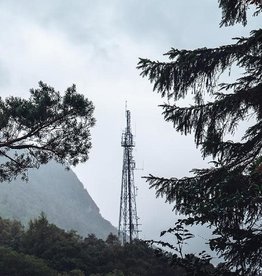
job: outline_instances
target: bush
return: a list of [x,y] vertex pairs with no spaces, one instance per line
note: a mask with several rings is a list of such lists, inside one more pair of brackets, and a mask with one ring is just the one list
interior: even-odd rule
[[18,253],[8,248],[6,248],[0,247],[0,275],[3,276],[36,276],[34,275],[41,276],[52,276],[57,275],[57,273],[46,265],[44,261],[32,256],[23,254],[24,253]]

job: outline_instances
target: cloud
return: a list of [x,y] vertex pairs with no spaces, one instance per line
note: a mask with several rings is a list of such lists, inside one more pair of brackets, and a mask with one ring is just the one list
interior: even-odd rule
[[10,82],[10,75],[7,68],[6,68],[5,64],[4,64],[0,62],[0,87],[3,88],[7,86],[8,86],[8,85]]
[[[157,0],[147,0],[143,1],[135,0],[133,1],[127,1],[119,3],[119,7],[117,15],[118,21],[118,26],[125,32],[130,34],[139,43],[154,43],[160,47],[166,47],[161,51],[166,51],[172,46],[183,47],[182,40],[192,40],[197,28],[202,28],[205,33],[217,23],[215,19],[211,20],[209,24],[206,24],[207,20],[210,19],[212,13],[217,8],[210,1],[206,1],[201,5],[196,1],[177,1],[169,0],[165,1]],[[216,18],[218,21],[218,15],[216,12]],[[192,21],[191,18],[195,18]]]
[[[159,106],[163,101],[158,94],[152,93],[152,87],[148,80],[141,78],[136,68],[139,56],[154,59],[163,59],[162,54],[169,50],[172,46],[180,48],[190,48],[206,46],[215,46],[231,41],[231,37],[249,33],[249,28],[228,28],[218,29],[221,13],[215,1],[205,0],[201,1],[161,0],[76,0],[10,0],[0,2],[0,22],[2,29],[0,33],[0,74],[1,96],[10,94],[27,96],[29,88],[36,87],[39,80],[46,82],[62,92],[72,83],[76,83],[78,91],[84,94],[93,101],[96,107],[95,114],[97,125],[92,131],[93,145],[89,161],[75,169],[77,173],[98,205],[103,215],[116,225],[118,220],[122,159],[122,149],[120,144],[121,132],[125,126],[125,101],[128,100],[128,106],[132,113],[132,124],[137,144],[135,156],[138,166],[144,165],[144,171],[137,173],[136,183],[139,187],[138,210],[145,238],[150,235],[158,236],[159,232],[174,223],[174,216],[169,205],[155,199],[154,193],[140,177],[152,173],[159,176],[186,176],[191,168],[205,166],[208,161],[203,161],[190,136],[184,137],[176,133],[171,125],[164,121]],[[156,215],[152,210],[157,209],[161,222],[158,230],[155,225]]]

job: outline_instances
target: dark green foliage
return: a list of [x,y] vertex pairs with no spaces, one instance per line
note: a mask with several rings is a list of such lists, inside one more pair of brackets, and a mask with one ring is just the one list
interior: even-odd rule
[[261,12],[262,8],[262,4],[260,0],[219,0],[219,6],[222,10],[222,20],[220,26],[226,25],[225,26],[233,25],[236,23],[241,23],[245,26],[247,23],[247,13],[249,7],[250,9],[250,5],[254,5],[256,6],[256,10],[255,15],[256,15]]
[[0,156],[2,156],[0,168],[0,181],[10,180],[20,174],[25,178],[27,168],[36,168],[52,159],[56,160],[57,162],[75,165],[81,162],[85,162],[88,157],[88,152],[91,147],[90,136],[90,129],[95,123],[93,116],[94,107],[92,103],[82,95],[77,93],[75,85],[67,89],[64,96],[42,82],[39,82],[39,89],[30,89],[31,97],[27,100],[16,97],[10,97],[4,100],[0,99]]
[[1,276],[36,276],[34,275],[41,276],[54,276],[58,274],[54,270],[47,266],[44,261],[38,258],[20,253],[7,248],[0,247],[0,272]]
[[[193,176],[180,179],[174,178],[168,179],[150,175],[147,179],[151,188],[155,188],[157,196],[165,196],[167,201],[176,204],[174,208],[182,214],[188,216],[182,223],[189,225],[206,223],[214,229],[214,237],[209,242],[211,249],[215,250],[224,257],[228,268],[235,268],[240,275],[256,275],[262,268],[262,164],[261,159],[262,149],[262,29],[251,31],[250,38],[237,38],[235,43],[211,49],[203,48],[192,50],[184,50],[172,49],[166,54],[171,62],[157,62],[146,59],[140,59],[138,66],[143,77],[147,77],[154,85],[154,90],[169,100],[169,104],[162,105],[165,120],[172,122],[176,131],[186,135],[194,132],[196,146],[201,148],[203,157],[211,156],[214,160],[213,167],[206,169],[193,169]],[[260,1],[223,0],[219,1],[223,12],[222,25],[232,25],[239,22],[246,24],[246,12],[248,7],[256,6],[258,16],[262,6]],[[237,79],[230,83],[218,83],[219,77],[228,70],[236,67],[241,68],[244,73]],[[229,135],[233,135],[237,130],[240,123],[250,120],[249,126],[242,137],[241,141],[226,140]],[[194,98],[193,105],[183,107],[175,102],[191,94]],[[207,94],[209,100],[204,99]]]
[[171,228],[166,231],[161,231],[161,236],[168,234],[172,234],[177,241],[177,246],[172,245],[169,243],[161,241],[146,241],[150,244],[155,245],[170,249],[168,250],[176,253],[170,254],[172,253],[166,253],[159,249],[155,249],[158,251],[160,256],[168,256],[170,261],[170,265],[174,268],[176,274],[182,276],[237,276],[237,273],[231,272],[222,262],[216,267],[211,263],[212,257],[204,251],[200,252],[197,257],[195,254],[183,254],[183,246],[188,243],[186,242],[190,239],[194,237],[183,225],[185,220],[179,219],[175,226],[176,227]]
[[[6,263],[13,263],[13,268],[7,268],[0,262],[0,275],[51,275],[52,270],[61,275],[76,275],[80,276],[85,275],[135,275],[162,276],[174,275],[174,269],[169,266],[170,259],[165,253],[161,253],[161,257],[157,257],[155,250],[142,241],[133,241],[135,243],[122,246],[116,236],[110,234],[106,241],[96,238],[95,235],[90,235],[84,239],[77,235],[74,231],[66,232],[47,221],[43,213],[38,219],[31,221],[27,230],[21,230],[18,241],[15,245],[10,241],[1,241],[0,246],[0,254]],[[1,231],[7,233],[7,237],[11,235],[10,225],[15,222],[0,219]],[[39,274],[30,274],[33,269],[39,269]],[[46,271],[46,274],[42,274],[41,270]],[[20,274],[14,274],[20,269]],[[16,268],[16,259],[18,264]],[[11,271],[10,274],[6,271]]]
[[[182,255],[182,249],[179,250],[180,256],[166,252],[154,246],[149,245],[150,243],[139,240],[135,240],[132,244],[121,245],[117,237],[111,234],[107,237],[106,241],[97,238],[92,234],[83,240],[75,231],[67,232],[48,222],[44,214],[37,219],[31,221],[27,230],[23,230],[20,226],[19,231],[15,231],[15,236],[19,236],[17,242],[13,243],[11,237],[13,232],[12,228],[17,225],[16,221],[0,220],[1,229],[1,233],[5,233],[6,241],[0,240],[0,275],[41,275],[82,276],[86,275],[101,276],[135,276],[139,275],[144,276],[167,276],[171,275],[188,276],[227,276],[234,276],[234,273],[229,273],[228,269],[221,264],[217,268],[210,264],[210,257],[203,252],[197,257],[191,254],[186,255]],[[175,232],[178,242],[184,243],[192,235],[177,223],[176,227],[163,232],[162,235]],[[160,246],[165,246],[164,242],[159,242]]]
[[0,216],[0,246],[5,246],[10,247],[17,250],[21,242],[21,239],[24,233],[24,229],[20,222],[16,221],[17,220],[11,221],[12,220],[2,219]]
[[49,263],[49,265],[59,271],[63,271],[64,270],[68,271],[72,270],[76,268],[80,252],[80,243],[79,245],[80,238],[74,231],[66,232],[53,224],[50,224],[44,215],[42,214],[39,218],[34,220],[29,223],[29,229],[25,233],[21,245],[22,251],[28,254],[36,256],[39,258],[44,259]]

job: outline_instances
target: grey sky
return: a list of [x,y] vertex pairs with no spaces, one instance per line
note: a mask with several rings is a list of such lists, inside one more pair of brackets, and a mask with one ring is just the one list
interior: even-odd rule
[[159,95],[152,93],[152,85],[146,80],[141,78],[136,68],[138,57],[147,57],[153,59],[163,59],[162,55],[172,47],[185,48],[212,47],[231,42],[231,37],[247,35],[252,28],[258,28],[258,20],[251,20],[247,27],[219,28],[221,13],[215,0],[192,1],[172,0],[98,0],[94,1],[82,0],[12,0],[6,1],[0,0],[0,84],[2,96],[12,95],[27,96],[29,88],[36,87],[39,79],[62,91],[73,83],[77,84],[77,89],[93,101],[96,107],[95,115],[98,123],[92,132],[93,146],[88,163],[78,166],[74,170],[100,208],[102,215],[117,226],[118,220],[120,187],[121,183],[122,149],[120,145],[121,133],[125,126],[125,101],[128,101],[128,107],[131,111],[133,131],[136,135],[136,146],[135,157],[137,166],[145,171],[137,171],[136,184],[139,188],[137,202],[143,238],[157,238],[160,231],[171,226],[175,220],[175,214],[171,212],[172,207],[155,198],[154,191],[149,191],[145,182],[140,176],[151,174],[168,177],[173,176],[181,177],[187,175],[192,168],[206,166],[207,162],[202,160],[199,151],[195,149],[192,137],[183,137],[176,133],[170,124],[164,122],[158,105],[164,102]]

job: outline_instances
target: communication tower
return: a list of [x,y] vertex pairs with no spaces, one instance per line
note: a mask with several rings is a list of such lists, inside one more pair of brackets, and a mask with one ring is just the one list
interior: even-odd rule
[[124,149],[123,154],[122,180],[121,188],[120,207],[119,221],[118,234],[119,240],[124,244],[128,242],[132,243],[133,240],[138,238],[138,221],[136,205],[136,188],[134,182],[134,176],[135,162],[132,153],[135,146],[133,136],[131,129],[131,115],[129,110],[126,110],[126,126],[125,130],[122,135],[121,145]]

